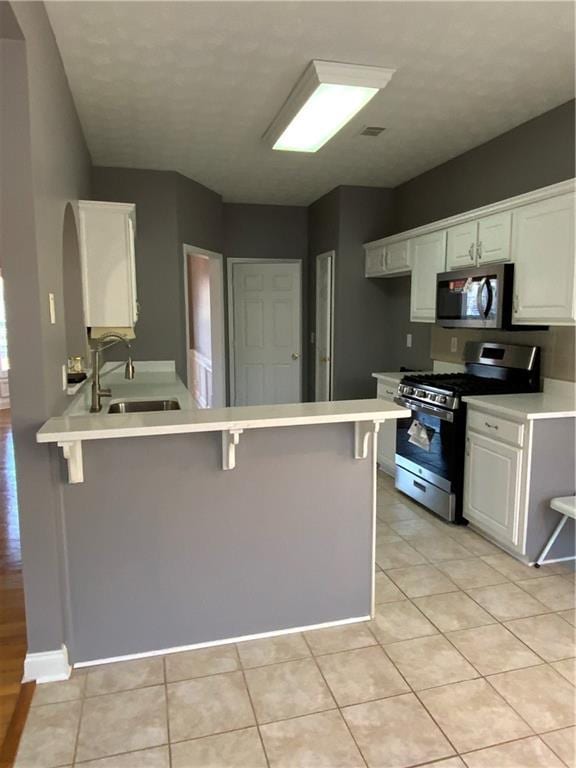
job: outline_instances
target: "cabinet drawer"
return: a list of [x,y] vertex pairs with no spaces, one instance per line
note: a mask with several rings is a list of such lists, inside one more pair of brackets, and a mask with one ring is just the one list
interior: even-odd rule
[[377,398],[387,400],[392,402],[396,396],[397,392],[397,383],[384,381],[379,380],[377,386]]
[[494,415],[473,410],[469,410],[467,416],[467,422],[468,428],[482,434],[488,435],[496,440],[501,440],[514,445],[523,446],[524,425],[494,416]]

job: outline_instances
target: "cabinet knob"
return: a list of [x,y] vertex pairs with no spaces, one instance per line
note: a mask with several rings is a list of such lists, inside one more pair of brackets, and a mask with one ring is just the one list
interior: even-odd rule
[[295,352],[293,352],[291,356],[293,360],[295,360],[299,359],[300,356],[299,353]]

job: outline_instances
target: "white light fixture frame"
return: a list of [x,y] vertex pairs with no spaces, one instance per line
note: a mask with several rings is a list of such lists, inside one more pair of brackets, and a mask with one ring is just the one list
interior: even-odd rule
[[312,60],[296,84],[285,102],[263,136],[265,142],[273,146],[284,132],[320,84],[327,84],[373,88],[381,90],[389,83],[396,69],[316,60]]

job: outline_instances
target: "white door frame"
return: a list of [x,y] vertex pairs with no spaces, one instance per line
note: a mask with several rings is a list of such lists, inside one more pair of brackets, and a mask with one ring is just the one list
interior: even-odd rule
[[188,255],[194,255],[207,259],[210,263],[210,289],[211,332],[212,366],[212,408],[226,407],[226,372],[224,290],[224,262],[222,254],[187,244],[183,244],[183,251],[185,301],[187,385],[190,385],[189,360],[190,339],[189,316],[188,271]]
[[315,266],[315,308],[314,317],[315,321],[314,334],[314,394],[315,400],[317,395],[317,371],[318,315],[317,311],[318,303],[318,291],[317,287],[318,269],[318,260],[321,258],[328,258],[331,265],[331,281],[329,302],[330,304],[330,335],[329,356],[330,360],[329,379],[329,399],[332,400],[334,395],[334,333],[335,311],[335,273],[336,251],[331,250],[316,255],[314,260]]
[[262,264],[268,263],[275,264],[297,264],[299,268],[299,284],[300,310],[298,320],[299,328],[300,354],[301,366],[300,364],[299,398],[301,403],[303,390],[302,381],[304,368],[303,363],[303,355],[304,347],[302,335],[303,324],[302,319],[303,306],[302,285],[302,259],[280,259],[258,258],[227,258],[227,287],[228,291],[227,300],[228,322],[229,371],[230,405],[233,406],[235,402],[235,382],[234,329],[234,301],[233,278],[233,264],[251,263]]

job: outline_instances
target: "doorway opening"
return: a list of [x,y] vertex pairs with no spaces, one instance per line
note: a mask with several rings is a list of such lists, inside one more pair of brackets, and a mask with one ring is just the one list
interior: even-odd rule
[[315,262],[316,266],[315,322],[315,401],[329,401],[333,399],[333,370],[334,326],[334,270],[335,250],[317,255]]
[[200,408],[211,408],[226,407],[226,375],[223,255],[185,244],[183,248],[184,252],[184,274],[185,296],[187,385],[193,395],[196,405]]
[[300,260],[277,260],[228,258],[228,301],[231,405],[257,405],[301,402],[302,398],[302,281]]

